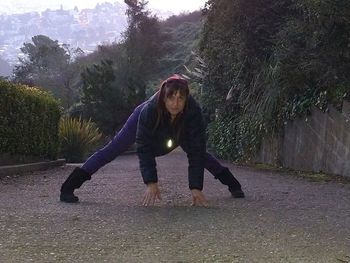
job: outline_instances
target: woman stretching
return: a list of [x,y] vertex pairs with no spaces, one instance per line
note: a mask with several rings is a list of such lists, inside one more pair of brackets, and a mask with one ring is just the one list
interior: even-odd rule
[[63,184],[61,188],[60,201],[69,203],[78,202],[79,198],[73,194],[74,190],[80,187],[85,181],[90,180],[92,175],[100,168],[127,150],[132,144],[136,142],[137,151],[141,173],[146,189],[142,202],[144,206],[153,205],[156,200],[161,198],[158,182],[155,157],[167,154],[179,146],[186,152],[188,159],[188,174],[189,186],[192,196],[192,205],[207,206],[208,202],[202,192],[203,187],[204,167],[223,184],[227,186],[233,197],[238,198],[243,198],[244,194],[238,181],[232,174],[227,167],[223,167],[212,155],[206,152],[205,131],[201,108],[190,94],[187,81],[178,75],[173,75],[163,82],[158,92],[145,102],[137,106],[123,127],[107,145],[95,153],[79,168],[75,168]]

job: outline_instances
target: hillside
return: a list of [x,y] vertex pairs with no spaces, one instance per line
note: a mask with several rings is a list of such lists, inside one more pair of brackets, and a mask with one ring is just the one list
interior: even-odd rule
[[199,39],[200,33],[202,26],[202,17],[200,11],[196,11],[188,14],[183,14],[176,16],[169,17],[169,18],[161,23],[162,30],[168,34],[169,40],[164,44],[168,47],[168,52],[161,61],[162,70],[156,75],[160,78],[164,78],[164,76],[175,73],[185,73],[186,71],[183,65],[187,65],[191,63],[191,52],[196,50]]

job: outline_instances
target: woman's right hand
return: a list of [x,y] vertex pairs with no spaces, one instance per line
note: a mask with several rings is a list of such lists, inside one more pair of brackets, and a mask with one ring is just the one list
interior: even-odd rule
[[158,183],[148,183],[147,186],[147,188],[142,201],[142,205],[145,206],[154,205],[156,199],[161,200],[160,189],[159,191]]

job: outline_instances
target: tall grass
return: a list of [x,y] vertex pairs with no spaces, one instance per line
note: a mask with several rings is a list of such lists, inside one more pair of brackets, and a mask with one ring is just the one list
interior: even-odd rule
[[60,121],[59,130],[59,134],[61,145],[61,156],[66,158],[67,162],[80,162],[84,161],[87,156],[87,154],[97,146],[102,137],[102,135],[97,126],[90,120],[76,119],[69,117],[62,117]]

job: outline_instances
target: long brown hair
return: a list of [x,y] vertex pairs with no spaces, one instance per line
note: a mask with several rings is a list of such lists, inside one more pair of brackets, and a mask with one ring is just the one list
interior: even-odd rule
[[[188,99],[189,93],[189,89],[187,80],[178,75],[174,75],[163,81],[157,94],[157,118],[154,130],[163,122],[170,117],[170,113],[166,109],[164,100],[179,92],[181,96],[184,96],[186,101],[184,109],[185,110],[187,106]],[[182,113],[179,113],[174,120],[172,124],[175,129],[176,139],[178,141],[183,128],[183,122]]]

